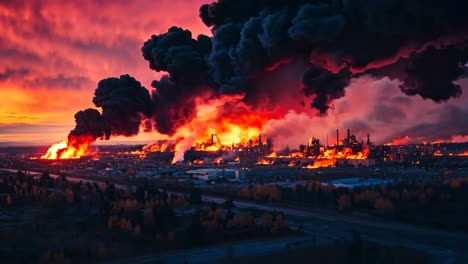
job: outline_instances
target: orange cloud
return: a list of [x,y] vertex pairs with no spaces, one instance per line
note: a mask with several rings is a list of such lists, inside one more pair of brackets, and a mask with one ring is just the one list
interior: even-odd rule
[[[0,103],[0,123],[6,124],[19,123],[69,126],[69,131],[74,126],[74,113],[82,109],[93,106],[92,102],[93,92],[99,80],[112,76],[117,76],[127,73],[140,80],[145,87],[150,88],[150,82],[159,76],[149,69],[141,54],[141,46],[151,35],[165,32],[172,24],[190,29],[195,34],[210,34],[209,29],[204,26],[198,17],[198,7],[206,1],[196,0],[177,1],[163,0],[158,1],[144,0],[130,2],[121,0],[113,1],[85,1],[32,0],[0,2],[0,27],[3,31],[0,43],[0,98],[8,99]],[[34,133],[7,134],[0,130],[0,142],[8,139],[27,140],[35,138]],[[52,132],[42,127],[36,133],[45,138],[49,136],[57,137],[57,131]],[[145,139],[158,135],[150,134],[140,136]]]

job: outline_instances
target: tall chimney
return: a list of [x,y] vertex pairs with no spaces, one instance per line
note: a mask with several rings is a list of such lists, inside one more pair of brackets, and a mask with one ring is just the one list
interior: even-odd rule
[[264,145],[262,143],[262,137],[260,133],[259,137],[259,141],[258,145],[260,146]]
[[214,134],[212,134],[211,137],[211,144],[214,145],[215,145],[214,138]]
[[367,137],[367,144],[370,145],[370,136],[368,132]]
[[339,131],[337,128],[336,133],[336,145],[339,146]]
[[347,135],[348,141],[351,137],[349,136],[351,136],[349,127],[347,130]]

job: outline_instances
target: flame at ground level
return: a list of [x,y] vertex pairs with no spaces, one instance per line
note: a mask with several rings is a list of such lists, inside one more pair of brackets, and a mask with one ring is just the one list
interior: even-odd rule
[[335,167],[336,161],[336,159],[318,159],[314,161],[314,163],[309,165],[303,168],[311,169],[315,168],[328,167]]
[[309,168],[309,169],[313,168],[328,167],[335,167],[337,159],[368,159],[369,149],[364,147],[363,150],[353,154],[353,150],[350,148],[343,148],[341,151],[335,148],[325,150],[325,151],[318,156],[314,163],[309,165],[303,168]]
[[68,139],[55,144],[50,147],[45,155],[42,156],[41,159],[77,159],[87,154],[88,149],[89,145],[95,141],[93,137],[88,135],[81,136],[77,136],[69,135]]
[[464,151],[459,153],[453,153],[451,152],[447,153],[443,153],[439,150],[438,150],[432,155],[440,157],[445,156],[450,156],[467,157],[468,155],[468,151]]

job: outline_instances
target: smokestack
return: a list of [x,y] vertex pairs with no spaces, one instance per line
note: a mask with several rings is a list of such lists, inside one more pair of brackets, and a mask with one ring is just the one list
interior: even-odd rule
[[339,146],[339,131],[337,128],[336,133],[336,145]]
[[349,136],[351,136],[349,127],[347,130],[347,137],[349,141],[351,137]]
[[211,137],[211,144],[214,145],[215,145],[214,138],[214,134],[212,134]]
[[368,132],[367,137],[367,144],[370,145],[370,136]]
[[259,144],[258,142],[259,146],[260,146],[264,145],[262,143],[262,137],[260,133],[259,138]]

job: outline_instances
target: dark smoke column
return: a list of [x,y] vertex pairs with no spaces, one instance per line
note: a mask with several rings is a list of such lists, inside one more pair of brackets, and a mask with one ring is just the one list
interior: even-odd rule
[[150,118],[152,114],[153,106],[148,90],[132,77],[128,75],[121,75],[120,78],[110,78],[104,79],[99,82],[94,94],[93,102],[96,106],[102,108],[102,120],[104,124],[105,138],[109,139],[110,135],[115,135],[132,136],[137,135],[143,120]]
[[152,114],[153,105],[148,90],[132,77],[128,75],[122,75],[118,78],[113,77],[101,80],[98,84],[94,94],[93,103],[98,107],[102,108],[102,115],[97,109],[88,109],[80,111],[75,114],[76,127],[69,134],[73,136],[90,136],[95,140],[99,138],[108,140],[111,135],[118,136],[132,136],[137,135],[143,120],[150,118]]
[[154,105],[153,117],[155,121],[156,129],[161,133],[170,135],[174,134],[177,128],[192,120],[196,113],[196,108],[195,99],[205,94],[212,94],[214,90],[207,62],[207,57],[211,50],[211,39],[204,35],[200,35],[194,40],[190,31],[175,27],[171,27],[166,34],[157,35],[153,35],[149,40],[145,42],[142,48],[142,52],[144,59],[148,61],[150,68],[158,72],[163,71],[169,74],[164,76],[158,81],[153,81],[152,85],[155,89],[152,94],[152,98]]
[[200,17],[207,26],[213,27],[213,50],[210,56],[215,80],[219,81],[222,87],[231,87],[237,83],[243,84],[234,88],[250,92],[256,88],[245,86],[246,81],[266,67],[277,62],[286,56],[301,57],[308,60],[311,66],[304,74],[304,83],[303,94],[309,97],[314,97],[311,106],[324,114],[332,101],[345,95],[344,88],[348,85],[351,78],[365,74],[382,75],[398,78],[403,81],[402,91],[409,95],[418,95],[425,99],[441,102],[460,95],[461,89],[452,83],[462,76],[468,57],[466,49],[468,38],[468,17],[463,10],[468,10],[468,2],[461,0],[438,1],[428,0],[401,1],[397,0],[383,1],[371,0],[329,1],[253,1],[222,0],[200,7]]
[[287,85],[275,86],[262,83],[264,74],[275,69],[280,65],[302,61],[309,65],[304,68],[302,95],[309,99],[310,106],[323,115],[327,112],[333,100],[343,97],[351,79],[367,74],[401,79],[403,84],[401,90],[408,95],[417,95],[439,103],[461,95],[460,87],[452,83],[463,75],[468,57],[468,16],[464,13],[468,8],[468,2],[463,0],[436,1],[432,0],[350,0],[346,1],[318,0],[220,0],[201,6],[199,12],[201,20],[212,29],[213,38],[201,35],[194,39],[190,31],[172,26],[167,33],[152,36],[142,47],[143,56],[153,70],[169,73],[151,85],[155,88],[152,97],[154,108],[153,117],[158,132],[173,135],[177,128],[191,121],[196,111],[195,99],[208,94],[215,96],[226,94],[243,95],[242,103],[252,109],[263,109],[258,105],[265,101],[272,105],[285,104],[279,94],[298,92]]
[[133,136],[138,134],[141,125],[144,120],[150,118],[152,114],[153,106],[148,90],[132,77],[128,75],[123,75],[118,78],[109,78],[99,81],[93,101],[96,106],[102,108],[102,115],[97,109],[87,109],[80,111],[75,114],[75,128],[70,132],[66,141],[53,145],[42,158],[50,159],[65,158],[78,158],[86,154],[88,146],[96,141],[96,139],[109,139],[111,135]]

